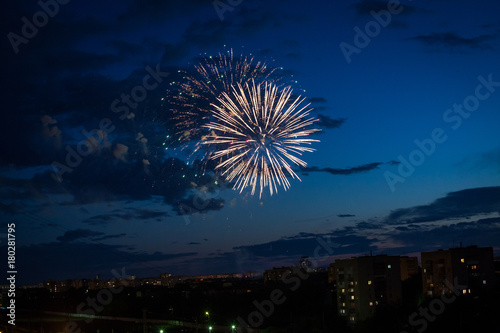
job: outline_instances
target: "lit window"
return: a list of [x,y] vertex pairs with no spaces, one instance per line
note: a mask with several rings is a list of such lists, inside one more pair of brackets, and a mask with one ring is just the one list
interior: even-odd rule
[[352,315],[350,318],[351,321],[354,321],[355,319],[354,315],[353,317]]
[[355,296],[353,294],[351,297],[351,300],[354,300],[355,298]]
[[466,294],[467,292],[467,290],[465,289],[463,289],[463,294]]
[[345,291],[345,289],[342,289],[341,292],[344,293]]
[[464,258],[461,258],[461,263],[464,263],[465,262]]
[[345,307],[346,305],[345,301],[344,303],[343,301],[342,306]]
[[474,270],[478,268],[477,267],[476,265],[472,265],[472,267],[470,267]]
[[486,285],[486,280],[484,280],[482,281],[483,285]]
[[369,306],[373,306],[373,302],[369,302]]
[[372,281],[370,279],[368,282],[368,285],[371,285],[372,283]]
[[469,295],[471,292],[471,290],[469,288],[468,291]]
[[387,268],[389,268],[390,270],[391,266],[390,263],[389,265],[388,263]]
[[426,273],[426,268],[424,268],[423,272]]
[[354,292],[354,288],[352,288],[351,287],[350,292]]

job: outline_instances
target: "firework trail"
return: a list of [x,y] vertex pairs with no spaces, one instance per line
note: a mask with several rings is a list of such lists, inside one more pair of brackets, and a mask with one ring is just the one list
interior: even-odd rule
[[202,138],[201,144],[215,146],[215,151],[211,153],[209,158],[217,161],[216,169],[220,170],[227,181],[234,182],[234,188],[239,189],[240,193],[247,187],[251,187],[251,195],[255,193],[258,184],[260,188],[260,198],[265,187],[269,187],[270,195],[277,191],[279,185],[286,190],[291,186],[288,177],[300,179],[292,169],[289,162],[304,167],[308,165],[299,157],[304,152],[311,152],[315,149],[302,145],[308,145],[319,140],[304,138],[320,129],[309,128],[317,119],[307,117],[312,109],[307,109],[309,105],[301,106],[305,98],[297,97],[292,97],[292,89],[288,87],[281,90],[273,83],[265,82],[257,84],[253,81],[245,84],[239,83],[231,88],[231,93],[223,92],[221,97],[217,97],[217,103],[212,104],[212,115],[215,120],[203,126],[211,132]]

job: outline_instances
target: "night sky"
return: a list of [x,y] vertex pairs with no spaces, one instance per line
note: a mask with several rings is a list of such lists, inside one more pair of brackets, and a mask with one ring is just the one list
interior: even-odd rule
[[[1,88],[0,218],[4,230],[0,230],[1,252],[6,254],[7,223],[16,223],[18,284],[30,284],[52,279],[110,277],[113,269],[144,277],[167,272],[175,275],[259,271],[296,262],[302,256],[312,256],[323,239],[340,245],[319,263],[325,265],[340,257],[369,254],[410,254],[462,245],[493,246],[496,257],[500,255],[500,1],[391,1],[263,1],[259,0],[181,1],[53,1],[45,8],[35,1],[7,1],[2,9]],[[296,169],[302,181],[290,179],[291,189],[270,196],[265,190],[261,198],[247,189],[240,193],[208,168],[205,178],[198,176],[199,163],[183,148],[166,139],[175,134],[168,100],[172,85],[203,58],[231,50],[280,69],[296,93],[308,98],[322,133],[314,135],[316,152],[303,154],[308,168]],[[137,103],[123,100],[136,86],[149,87]],[[100,128],[102,139],[93,145],[84,134],[95,135]],[[128,106],[128,116],[113,111],[113,106]],[[80,150],[84,156],[68,158],[68,152]]]

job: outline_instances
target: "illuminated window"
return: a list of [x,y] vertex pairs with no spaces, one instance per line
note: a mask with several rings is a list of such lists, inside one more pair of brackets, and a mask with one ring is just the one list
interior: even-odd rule
[[471,268],[472,269],[474,270],[477,269],[477,265],[472,265]]
[[424,268],[423,272],[426,273],[426,268]]
[[389,268],[390,270],[391,266],[390,263],[389,265],[388,263],[387,268]]
[[341,292],[344,293],[345,291],[345,289],[342,289]]
[[482,281],[483,285],[486,285],[486,280],[484,280]]
[[460,262],[461,260],[461,263],[463,263],[465,262],[464,258],[461,258]]
[[345,309],[341,309],[340,312],[340,313],[345,314]]
[[354,321],[355,319],[354,315],[353,317],[352,315],[350,318],[351,321]]
[[373,306],[373,302],[369,302],[369,306]]
[[370,279],[368,282],[368,285],[371,285],[372,283],[372,281]]
[[354,288],[352,288],[351,287],[350,292],[354,292]]
[[469,288],[468,291],[469,295],[471,292],[471,290]]
[[346,305],[345,301],[344,303],[343,301],[342,306],[345,307]]
[[465,289],[463,289],[463,294],[466,294],[467,292],[467,290]]
[[354,300],[355,298],[355,296],[353,294],[351,297],[351,300]]

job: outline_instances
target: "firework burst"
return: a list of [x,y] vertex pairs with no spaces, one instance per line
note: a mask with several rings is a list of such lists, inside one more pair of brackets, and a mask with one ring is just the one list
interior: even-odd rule
[[174,126],[173,130],[175,134],[173,138],[180,143],[199,140],[203,134],[203,125],[207,123],[211,114],[211,104],[216,102],[223,92],[231,92],[233,87],[253,80],[257,82],[269,81],[277,83],[285,80],[286,76],[275,73],[283,68],[274,68],[261,61],[254,61],[254,58],[242,55],[234,56],[232,49],[223,54],[219,53],[218,56],[213,56],[204,57],[191,73],[179,71],[183,79],[179,82],[173,82],[167,99],[170,103],[169,107],[172,114],[170,118]]
[[215,145],[215,151],[210,155],[210,159],[217,161],[216,169],[220,170],[227,181],[234,182],[234,188],[239,189],[240,193],[247,187],[251,187],[252,196],[259,185],[261,197],[264,188],[268,186],[271,195],[278,190],[279,185],[286,190],[291,186],[288,177],[300,179],[289,163],[304,167],[308,165],[299,157],[304,152],[311,152],[315,150],[307,145],[319,140],[305,138],[320,129],[309,128],[317,119],[310,118],[309,114],[312,109],[308,109],[309,105],[301,106],[305,98],[297,97],[292,97],[292,89],[288,87],[281,90],[272,82],[257,83],[253,82],[243,84],[239,83],[231,88],[231,93],[223,92],[221,97],[217,98],[217,103],[212,104],[212,115],[215,120],[203,126],[209,130],[211,134],[202,137],[201,145]]

